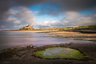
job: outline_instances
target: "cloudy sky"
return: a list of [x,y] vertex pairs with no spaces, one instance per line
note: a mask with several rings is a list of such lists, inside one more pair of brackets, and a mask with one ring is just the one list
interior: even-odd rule
[[36,29],[41,28],[50,28],[67,27],[74,27],[78,26],[87,25],[96,24],[96,0],[0,0],[0,30],[5,30],[18,29],[29,24],[29,25],[33,25]]

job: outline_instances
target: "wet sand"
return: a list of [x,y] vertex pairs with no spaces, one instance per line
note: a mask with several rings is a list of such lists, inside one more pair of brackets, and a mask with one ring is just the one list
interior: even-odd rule
[[91,36],[96,37],[96,33],[91,34],[93,33],[89,34],[91,33],[84,33],[76,32],[72,32],[62,31],[58,31],[56,32],[50,32],[50,33],[58,35],[67,36],[76,36],[81,35],[82,36],[93,37]]
[[76,32],[72,32],[60,31],[57,31],[53,32],[49,32],[49,33],[57,35],[57,37],[62,37],[69,38],[73,38],[77,40],[83,40],[96,41],[96,33],[84,33]]

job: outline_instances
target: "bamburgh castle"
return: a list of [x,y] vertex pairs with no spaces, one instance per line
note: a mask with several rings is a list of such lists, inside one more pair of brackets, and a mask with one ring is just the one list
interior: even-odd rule
[[19,30],[34,30],[34,27],[29,25],[28,25],[26,26],[25,26]]

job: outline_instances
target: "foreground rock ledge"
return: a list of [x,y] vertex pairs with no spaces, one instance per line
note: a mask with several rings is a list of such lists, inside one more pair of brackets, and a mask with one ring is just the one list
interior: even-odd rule
[[[81,44],[77,43],[79,44],[73,43],[72,43],[69,45],[62,44],[56,45],[51,45],[40,47],[34,48],[34,45],[33,47],[31,46],[26,47],[22,48],[15,48],[4,50],[3,53],[0,53],[0,64],[96,64],[96,59],[95,61],[96,57],[96,45],[94,44]],[[86,54],[90,59],[79,60],[73,59],[46,59],[35,56],[33,56],[35,52],[45,50],[43,49],[51,48],[52,47],[66,47],[71,48],[76,50],[80,50],[79,51],[84,53],[84,57]]]

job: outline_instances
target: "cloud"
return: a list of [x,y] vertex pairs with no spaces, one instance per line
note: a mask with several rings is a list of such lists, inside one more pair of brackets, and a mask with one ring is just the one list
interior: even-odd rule
[[[54,27],[59,26],[59,27],[62,26],[68,26],[83,25],[92,24],[96,24],[96,12],[94,12],[94,15],[86,16],[87,15],[79,16],[81,15],[77,12],[88,10],[92,10],[95,11],[96,7],[96,0],[0,0],[0,28],[6,28],[4,27],[12,28],[10,27],[15,26],[21,24],[25,25],[26,24],[36,24],[35,21],[36,21],[35,12],[33,12],[27,9],[33,6],[34,5],[40,5],[44,4],[48,3],[46,4],[50,4],[57,5],[55,6],[59,9],[58,10],[57,12],[54,8],[45,6],[44,8],[40,10],[41,11],[37,13],[40,14],[42,15],[45,14],[51,15],[54,16],[61,14],[64,15],[68,15],[68,17],[62,19],[55,22],[55,20],[50,22],[45,21],[45,27],[46,25],[51,26],[56,26]],[[47,14],[45,11],[46,8],[47,12]],[[15,17],[10,17],[10,16],[14,16]],[[8,19],[10,19],[11,18],[10,22]],[[15,11],[18,10],[20,11]],[[16,10],[13,10],[14,9]]]
[[45,21],[42,23],[43,22],[39,23],[41,22],[37,23],[37,25],[46,26],[51,26],[55,24],[56,23],[58,22],[54,20],[52,21]]
[[35,13],[24,7],[23,7],[19,9],[22,9],[18,12],[15,13],[17,14],[13,15],[20,20],[24,22],[26,22],[26,23],[31,25],[35,23],[36,19],[35,15],[34,17]]
[[68,14],[68,17],[62,19],[63,23],[63,25],[68,26],[78,26],[87,25],[94,24],[95,23],[96,25],[95,19],[96,20],[94,17],[96,17],[94,13],[94,15],[88,15],[90,16],[86,15],[80,15],[80,13],[76,12],[71,12],[73,11],[65,13]]
[[51,21],[45,21],[42,25],[42,23],[37,24],[40,26],[38,27],[44,27],[45,26],[47,28],[52,28],[65,27],[74,27],[86,25],[96,24],[96,14],[92,15],[87,16],[89,15],[80,15],[80,13],[71,11],[67,11],[69,12],[64,12],[64,15],[67,15],[67,17],[65,17],[60,20],[56,21],[57,20]]
[[68,10],[73,11],[78,11],[87,10],[87,9],[95,7],[96,6],[95,2],[96,4],[96,0],[57,0],[54,2],[53,0],[53,3],[61,6],[60,8],[64,9],[68,11]]
[[70,12],[66,12],[64,13],[68,16],[65,18],[61,19],[61,22],[64,26],[69,27],[81,26],[86,25],[96,24],[96,19],[93,17],[96,17],[95,15],[96,15],[96,14],[93,15],[80,15],[80,13],[71,11]]
[[22,22],[16,18],[12,17],[8,17],[10,18],[6,19],[7,22],[11,22],[15,24],[20,24]]
[[[54,4],[54,5],[57,5],[60,8],[60,12],[57,13],[60,13],[65,11],[82,11],[82,10],[87,10],[91,8],[92,9],[93,8],[96,7],[96,0],[0,0],[0,17],[2,17],[5,14],[6,11],[8,11],[10,8],[13,8],[13,7],[24,6],[24,7],[29,7],[33,5],[38,4],[39,5],[39,4],[46,4],[46,3],[49,3],[49,4]],[[50,11],[50,8],[47,9],[51,13],[52,12],[55,13],[53,12],[54,10],[53,11],[52,10]],[[42,14],[44,12],[44,10],[42,10]],[[46,9],[46,8],[45,8]],[[52,8],[51,8],[52,9]]]
[[50,12],[49,13],[57,14],[61,13],[65,11],[81,11],[91,9],[95,7],[96,9],[96,0],[0,0],[0,17],[1,19],[4,14],[5,16],[5,12],[9,10],[11,8],[22,6],[26,7],[30,7],[34,5],[39,5],[48,3],[51,4],[55,5],[60,9],[59,13],[58,11],[54,13],[54,9],[53,11],[51,7],[49,8],[45,7],[45,8],[41,10],[43,15],[44,12],[45,14],[44,9],[46,9]]
[[[23,26],[27,24],[31,25],[35,24],[36,19],[35,14],[38,12],[33,12],[28,9],[29,8],[23,7],[15,7],[17,8],[10,9],[6,12],[6,16],[8,17],[4,17],[0,22],[1,22],[0,25],[1,25],[0,28],[4,28],[3,29],[7,27],[7,28],[14,29],[16,29],[16,25],[18,29],[21,27],[19,27],[22,23],[23,25]],[[6,27],[1,27],[4,26]],[[12,28],[12,27],[13,27],[14,28]]]
[[27,7],[31,6],[35,4],[40,4],[38,3],[45,1],[43,0],[0,0],[0,18],[2,18],[10,8],[22,6]]
[[[46,2],[43,3],[49,3],[49,4],[52,4],[55,5],[57,9],[59,9],[57,12],[54,8],[51,7],[47,7],[47,6],[43,9],[40,11],[40,14],[48,14],[54,16],[54,15],[59,15],[59,14],[62,14],[64,11],[75,11],[75,12],[78,11],[79,13],[80,11],[86,11],[86,10],[90,10],[91,9],[91,10],[95,10],[96,9],[96,4],[95,3],[96,3],[96,0],[46,0]],[[39,6],[41,5],[41,4]],[[45,11],[45,10],[47,10]],[[47,12],[46,11],[47,11]]]

